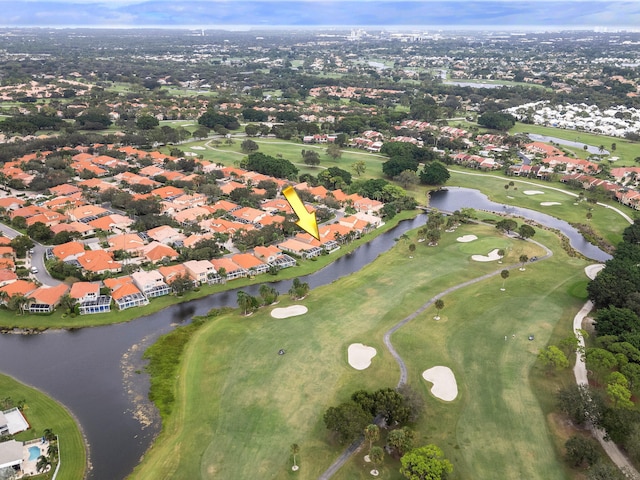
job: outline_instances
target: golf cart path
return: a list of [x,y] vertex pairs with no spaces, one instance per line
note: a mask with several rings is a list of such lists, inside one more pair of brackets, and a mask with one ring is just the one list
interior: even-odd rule
[[[581,331],[584,319],[590,313],[594,306],[593,302],[590,300],[585,303],[581,309],[575,316],[573,322],[573,330],[579,342],[578,350],[576,353],[576,362],[573,370],[578,385],[584,385],[588,386],[588,378],[585,357],[580,351],[584,351],[585,343]],[[636,479],[640,479],[640,474],[634,467],[629,460],[614,442],[605,440],[605,432],[601,429],[591,426],[590,430],[607,454],[613,463],[624,473],[627,478]],[[590,279],[593,279],[601,269],[590,269],[587,266],[586,272]]]
[[[391,342],[391,335],[422,313],[428,308],[437,300],[450,293],[498,275],[504,270],[511,270],[520,267],[520,263],[511,266],[507,266],[495,271],[453,286],[441,292],[430,299],[415,311],[400,321],[384,334],[383,339],[385,345],[398,364],[400,369],[400,378],[396,388],[398,388],[406,383],[407,377],[407,368],[404,361]],[[323,474],[318,477],[318,480],[328,480],[346,463],[353,453],[357,451],[363,443],[363,438],[359,438],[352,443],[334,462]],[[527,241],[534,243],[545,250],[545,255],[538,258],[537,262],[551,257],[553,253],[550,249],[535,240],[527,239]]]

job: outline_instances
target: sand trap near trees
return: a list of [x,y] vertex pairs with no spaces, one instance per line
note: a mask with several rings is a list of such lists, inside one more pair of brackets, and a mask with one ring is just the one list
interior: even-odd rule
[[205,150],[205,147],[201,146],[192,146],[191,149],[196,150]]
[[436,366],[424,371],[422,375],[425,380],[432,383],[431,393],[438,398],[445,401],[453,401],[458,395],[457,383],[454,374],[450,368],[443,366]]
[[309,311],[306,306],[298,305],[294,305],[289,307],[283,308],[276,308],[271,311],[271,315],[273,318],[282,319],[305,314]]
[[544,192],[537,190],[527,190],[522,192],[526,195],[535,195],[544,194]]
[[585,268],[585,272],[589,279],[593,280],[602,269],[604,269],[605,265],[603,264],[594,264],[586,267]]
[[463,243],[467,243],[472,241],[477,240],[478,237],[475,235],[463,235],[465,236],[458,237],[456,240],[459,242]]
[[486,255],[472,255],[472,260],[480,262],[486,262],[498,260],[501,258],[498,254],[499,249],[494,249]]
[[561,203],[559,202],[541,202],[540,205],[543,206],[550,206],[561,205]]
[[364,345],[360,343],[353,343],[348,348],[348,362],[350,366],[357,370],[363,370],[369,367],[372,359],[377,353],[375,348]]

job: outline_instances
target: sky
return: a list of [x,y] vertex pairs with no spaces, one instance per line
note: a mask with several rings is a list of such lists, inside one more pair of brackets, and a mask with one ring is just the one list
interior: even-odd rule
[[578,0],[356,0],[85,0],[0,0],[0,27],[92,27],[96,28],[115,27],[168,27],[219,28],[239,26],[274,27],[283,26],[299,27],[340,26],[346,27],[375,26],[397,27],[401,26],[461,28],[494,28],[527,29],[544,27],[549,29],[576,28],[640,29],[640,1]]

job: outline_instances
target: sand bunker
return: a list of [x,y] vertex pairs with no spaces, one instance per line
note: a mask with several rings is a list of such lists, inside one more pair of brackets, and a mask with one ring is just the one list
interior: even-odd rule
[[589,279],[593,280],[602,269],[604,269],[605,265],[603,264],[594,264],[586,267],[585,268],[585,272]]
[[458,395],[457,383],[454,374],[450,368],[443,366],[436,366],[424,371],[422,375],[425,380],[432,383],[431,393],[438,398],[445,401],[453,401]]
[[458,237],[456,240],[459,242],[463,243],[467,243],[472,241],[477,240],[478,237],[475,235],[463,235],[465,236]]
[[306,306],[298,305],[294,305],[289,307],[283,308],[276,308],[271,311],[271,316],[274,318],[282,319],[305,314],[309,311]]
[[526,195],[535,195],[544,194],[544,192],[536,190],[527,190],[523,192]]
[[480,262],[486,262],[498,260],[501,258],[498,254],[499,249],[494,249],[485,256],[486,255],[472,255],[472,260]]
[[363,370],[369,367],[372,359],[377,353],[375,348],[364,345],[360,343],[350,344],[348,348],[348,362],[355,370]]
[[561,203],[559,202],[541,202],[540,205],[543,206],[550,206],[561,205]]
[[196,150],[205,150],[205,147],[201,146],[192,146],[191,149]]

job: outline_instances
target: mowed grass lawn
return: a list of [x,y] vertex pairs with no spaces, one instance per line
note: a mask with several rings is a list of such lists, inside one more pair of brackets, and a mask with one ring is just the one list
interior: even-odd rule
[[[493,227],[468,225],[444,235],[438,248],[420,243],[410,259],[408,245],[416,240],[415,233],[358,273],[313,291],[299,303],[309,307],[309,314],[277,321],[269,316],[270,307],[245,318],[237,312],[213,320],[199,331],[184,353],[176,387],[177,404],[155,444],[132,476],[137,479],[179,478],[291,478],[289,445],[300,444],[298,479],[316,479],[344,449],[331,440],[321,418],[328,407],[346,400],[354,390],[396,386],[399,369],[382,344],[383,333],[440,291],[461,282],[503,268],[495,262],[472,262],[470,254],[484,254],[496,247],[508,250],[504,265],[517,264],[519,255],[542,256],[542,249],[530,243],[498,236]],[[532,471],[522,478],[562,478],[563,468],[554,455],[544,417],[527,382],[527,373],[538,349],[544,345],[553,325],[575,306],[563,295],[553,293],[555,288],[563,289],[568,277],[580,275],[584,263],[560,253],[549,260],[528,265],[526,272],[513,271],[505,292],[500,292],[500,277],[446,298],[441,324],[429,320],[435,311],[405,327],[393,339],[410,367],[411,383],[428,397],[424,419],[416,426],[420,443],[434,441],[444,448],[459,472],[451,478],[519,478],[507,476],[477,475],[478,471],[489,471],[492,462],[500,461],[496,471]],[[460,399],[446,405],[432,399],[418,374],[434,364],[450,364],[460,379]],[[378,349],[370,369],[356,372],[347,363],[347,346],[358,341]],[[368,478],[368,471],[355,458],[333,478],[341,479]],[[505,350],[504,333],[524,335],[524,331],[536,333],[536,342]],[[390,461],[383,469],[383,478],[400,479],[396,463]],[[455,242],[456,236],[474,233],[480,238],[475,245]],[[539,232],[539,237],[558,250],[560,242],[548,232]],[[545,458],[532,460],[532,453],[543,452]],[[545,463],[539,469],[531,468],[531,462]],[[515,448],[506,459],[506,444]],[[292,304],[285,296],[278,307]],[[286,355],[277,355],[280,348],[286,349]],[[466,328],[466,322],[474,322],[473,329]],[[536,449],[524,447],[528,444],[539,445]]]
[[[476,171],[459,169],[450,169],[451,178],[447,184],[480,190],[493,201],[539,211],[564,220],[570,223],[588,224],[602,237],[612,244],[617,245],[622,239],[622,233],[629,224],[621,215],[603,206],[591,204],[585,201],[578,202],[576,197],[553,189],[561,189],[578,195],[579,191],[574,191],[561,184],[502,176],[498,174],[480,174]],[[633,218],[636,212],[618,202],[608,201],[607,204],[620,210]],[[534,190],[545,192],[543,194],[527,195],[523,192]],[[557,202],[561,205],[542,206],[543,202]],[[503,187],[513,181],[515,185],[507,190]],[[592,219],[587,219],[587,214],[591,210]]]
[[23,413],[32,428],[16,435],[15,439],[23,442],[41,437],[45,429],[49,428],[59,436],[59,449],[62,462],[59,472],[58,479],[79,480],[84,478],[86,467],[86,453],[83,438],[77,425],[70,413],[63,407],[48,396],[5,375],[0,375],[0,391],[5,396],[10,396],[14,401],[25,400],[25,407]]

